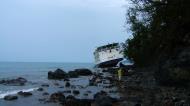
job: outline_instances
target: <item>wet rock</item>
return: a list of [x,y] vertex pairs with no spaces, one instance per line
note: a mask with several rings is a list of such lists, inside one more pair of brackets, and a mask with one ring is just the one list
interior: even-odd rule
[[66,100],[76,99],[74,96],[70,95],[69,94],[66,98]]
[[77,78],[79,76],[85,76],[92,75],[92,74],[91,70],[83,68],[84,69],[76,69],[73,71],[69,71],[68,73],[68,77],[71,78]]
[[106,92],[102,91],[100,92],[99,92],[94,95],[95,105],[98,106],[112,106],[113,103],[117,102],[117,99],[115,99],[109,96]]
[[33,94],[30,92],[25,92],[21,91],[17,93],[17,94],[25,97],[30,96]]
[[92,93],[92,91],[87,91],[87,93]]
[[51,71],[48,72],[48,79],[63,79],[67,78],[67,73],[65,72],[61,69],[58,69],[53,72]]
[[74,96],[70,95],[66,97],[66,101],[65,105],[68,106],[75,106],[76,104],[76,98]]
[[71,93],[71,90],[65,90],[67,91],[63,91],[63,93]]
[[43,91],[45,89],[41,88],[38,88],[37,91]]
[[71,85],[71,89],[76,89],[76,86],[75,85]]
[[68,82],[66,82],[65,87],[70,87],[72,85]]
[[79,90],[73,90],[73,94],[76,95],[80,94]]
[[80,75],[75,71],[69,71],[68,74],[69,78],[76,78]]
[[64,86],[60,86],[59,88],[64,88]]
[[38,99],[38,101],[42,102],[46,101],[46,98],[42,98]]
[[51,102],[55,102],[64,103],[65,101],[65,97],[63,93],[62,92],[59,92],[51,94],[50,99]]
[[8,95],[4,97],[4,100],[10,101],[18,99],[18,97],[16,96]]
[[89,81],[89,86],[97,86],[97,83],[96,83],[92,80]]
[[54,83],[55,86],[59,86],[59,83]]
[[91,70],[84,68],[82,69],[76,69],[73,71],[77,72],[78,75],[85,76],[92,75],[93,74]]
[[85,87],[81,85],[77,85],[78,88],[80,89],[84,89]]
[[49,87],[49,84],[43,84],[40,86],[45,87]]
[[88,96],[87,92],[86,94],[85,92],[84,96]]
[[70,95],[66,97],[66,101],[65,106],[91,106],[91,104],[92,100],[84,99],[76,99],[74,96]]
[[44,92],[42,95],[45,96],[50,94],[48,92]]
[[24,78],[20,77],[19,78],[13,79],[4,80],[0,80],[0,84],[14,86],[21,86],[26,85],[24,84],[28,81]]

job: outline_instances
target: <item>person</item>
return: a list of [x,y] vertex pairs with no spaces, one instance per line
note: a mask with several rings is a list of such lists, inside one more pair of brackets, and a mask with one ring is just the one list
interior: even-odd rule
[[118,77],[119,81],[121,81],[122,73],[122,69],[121,66],[118,70]]

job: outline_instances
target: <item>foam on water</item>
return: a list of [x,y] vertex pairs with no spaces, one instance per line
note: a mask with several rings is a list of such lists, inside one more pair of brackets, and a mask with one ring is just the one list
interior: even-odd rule
[[8,95],[12,95],[16,94],[21,91],[25,92],[29,92],[39,89],[37,88],[30,88],[28,89],[16,90],[4,92],[0,91],[0,99],[3,98]]

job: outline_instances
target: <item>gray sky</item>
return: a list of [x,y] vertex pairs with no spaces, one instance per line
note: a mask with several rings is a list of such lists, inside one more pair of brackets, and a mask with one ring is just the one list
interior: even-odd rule
[[94,62],[93,53],[96,47],[102,45],[114,42],[124,42],[128,37],[124,27],[125,19],[126,8],[122,6],[126,4],[125,0],[0,0],[0,61],[11,61],[46,62]]

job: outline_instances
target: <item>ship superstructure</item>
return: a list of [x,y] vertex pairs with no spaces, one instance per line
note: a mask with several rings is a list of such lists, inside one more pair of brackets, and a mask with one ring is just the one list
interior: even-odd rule
[[98,49],[97,47],[94,53],[95,61],[95,62],[98,66],[98,64],[103,64],[116,63],[120,61],[124,58],[122,44],[118,43],[114,43],[110,44],[98,47]]

